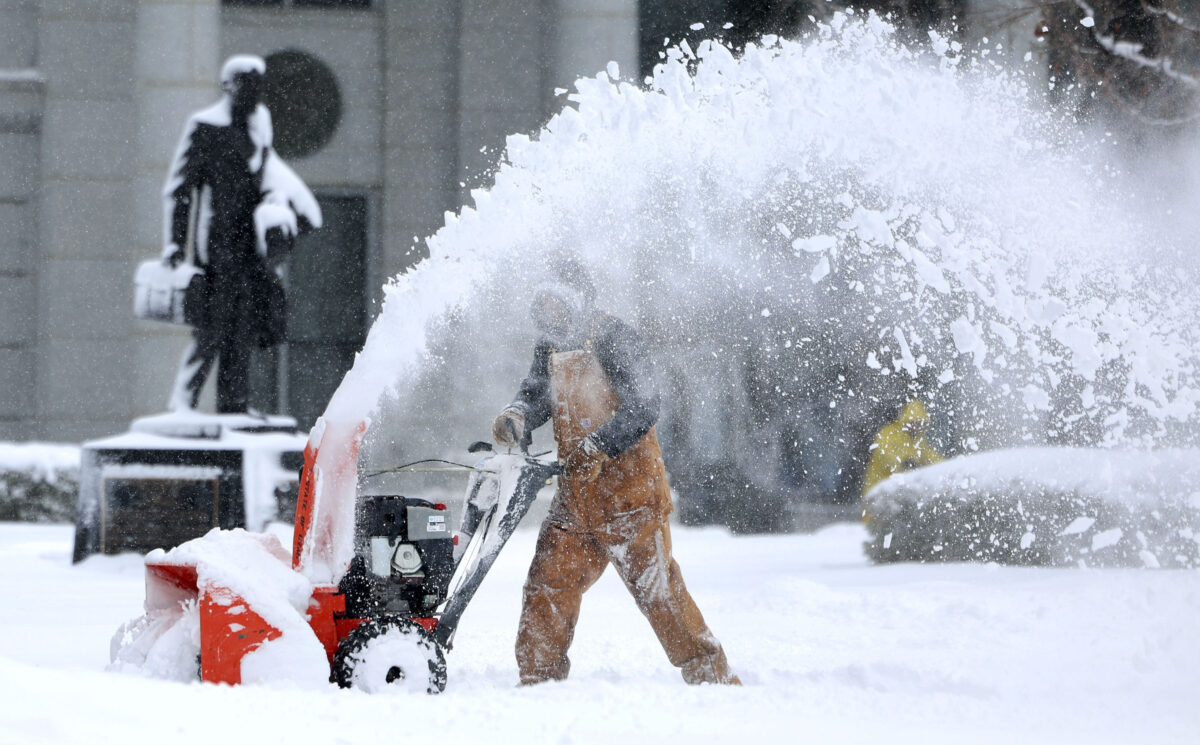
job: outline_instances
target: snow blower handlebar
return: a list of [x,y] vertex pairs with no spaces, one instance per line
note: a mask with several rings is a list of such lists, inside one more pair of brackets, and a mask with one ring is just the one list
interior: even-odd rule
[[[480,468],[442,459],[424,459],[399,466],[387,468],[365,468],[360,470],[364,478],[370,478],[388,473],[414,472],[419,473],[441,473],[474,472],[487,469]],[[450,467],[419,467],[425,464],[442,464]]]
[[501,461],[495,469],[479,469],[469,486],[459,538],[466,538],[467,545],[456,547],[456,565],[450,593],[433,634],[437,643],[447,650],[452,648],[453,637],[462,614],[508,539],[529,510],[538,493],[551,477],[562,474],[563,467],[558,461],[542,461],[526,452],[523,457],[501,455],[491,456]]
[[[419,473],[495,472],[495,469],[482,468],[478,466],[472,466],[443,459],[430,458],[412,462],[399,466],[384,468],[364,468],[360,470],[364,478],[370,478],[388,473],[412,472]],[[493,446],[489,443],[482,441],[478,441],[471,444],[467,449],[469,453],[486,452],[493,452]],[[534,454],[529,454],[528,447],[531,443],[528,439],[519,441],[521,454],[528,458],[535,459],[547,455],[550,451]],[[442,464],[450,467],[421,467],[425,464]],[[558,470],[550,475],[560,475],[563,469],[558,465]]]

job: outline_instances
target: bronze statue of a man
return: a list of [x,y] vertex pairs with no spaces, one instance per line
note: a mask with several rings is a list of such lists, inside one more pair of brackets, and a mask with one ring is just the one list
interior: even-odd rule
[[223,96],[215,105],[192,114],[187,123],[164,189],[165,213],[163,261],[173,266],[187,259],[189,245],[193,246],[192,259],[203,272],[201,312],[193,324],[193,341],[182,361],[167,408],[174,411],[194,409],[211,368],[219,360],[216,387],[216,412],[235,413],[247,411],[249,362],[253,344],[265,348],[283,342],[286,333],[283,285],[276,270],[298,233],[321,226],[321,213],[313,194],[272,149],[273,132],[269,110],[260,102],[266,65],[260,57],[239,54],[225,61],[220,79]]

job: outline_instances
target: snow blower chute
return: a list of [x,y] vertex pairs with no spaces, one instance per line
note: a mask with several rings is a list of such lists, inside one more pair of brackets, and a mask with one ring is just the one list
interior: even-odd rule
[[[404,495],[359,495],[358,449],[367,426],[330,427],[322,420],[315,426],[306,447],[295,520],[292,553],[289,558],[272,537],[217,530],[168,552],[156,551],[146,557],[146,614],[121,628],[114,638],[112,653],[115,668],[135,667],[159,675],[167,661],[198,657],[200,680],[233,684],[302,674],[324,676],[340,685],[374,691],[398,687],[440,692],[446,685],[445,651],[450,650],[460,618],[497,556],[547,480],[561,471],[558,464],[527,455],[490,453],[474,466],[450,465],[471,473],[458,534],[449,530],[447,505]],[[188,624],[198,624],[199,649],[187,648]],[[375,473],[417,470],[418,463]],[[475,443],[469,451],[492,450],[486,443]]]

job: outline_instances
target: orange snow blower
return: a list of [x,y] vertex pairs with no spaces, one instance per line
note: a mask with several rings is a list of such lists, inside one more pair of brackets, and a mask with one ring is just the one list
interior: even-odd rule
[[[328,426],[322,419],[314,428],[304,454],[289,567],[283,555],[261,563],[232,556],[218,544],[212,548],[233,571],[212,572],[187,543],[168,553],[155,552],[146,558],[146,617],[124,628],[124,646],[131,645],[129,628],[138,631],[151,623],[147,619],[196,604],[199,624],[199,677],[206,682],[237,684],[245,680],[247,661],[281,637],[315,636],[323,650],[332,683],[374,691],[399,686],[440,693],[446,685],[445,651],[450,650],[459,619],[500,551],[546,481],[560,471],[558,464],[522,454],[490,454],[474,467],[454,465],[471,473],[458,536],[450,530],[446,505],[402,495],[358,495],[357,456],[366,425]],[[310,592],[300,628],[263,597],[294,595],[297,587]],[[492,450],[486,443],[475,443],[469,451]],[[260,539],[245,533],[241,544]],[[153,641],[143,641],[142,659]],[[218,535],[196,539],[213,543]]]

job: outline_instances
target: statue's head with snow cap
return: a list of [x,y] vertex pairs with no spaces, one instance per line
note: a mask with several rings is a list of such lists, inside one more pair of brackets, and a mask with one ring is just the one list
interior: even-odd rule
[[244,116],[254,111],[261,98],[266,65],[262,58],[252,55],[236,55],[229,58],[223,65],[220,77],[221,90],[230,97],[232,111],[237,119],[239,114]]
[[535,288],[531,308],[531,315],[540,333],[549,339],[560,343],[581,339],[586,336],[593,315],[596,290],[586,266],[574,255],[564,253],[552,256],[549,262],[550,278]]

